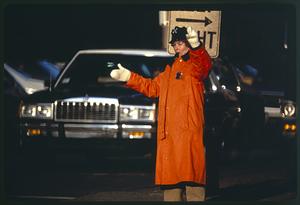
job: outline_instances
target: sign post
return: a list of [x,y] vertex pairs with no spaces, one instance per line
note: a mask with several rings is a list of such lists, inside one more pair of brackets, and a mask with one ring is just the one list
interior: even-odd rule
[[[168,42],[171,38],[171,33],[172,29],[176,26],[181,27],[185,26],[186,27],[192,27],[198,34],[199,40],[204,44],[207,51],[212,58],[218,57],[219,53],[220,32],[221,22],[221,11],[170,11],[168,17],[169,21]],[[171,45],[169,43],[167,51],[171,54],[175,53]]]

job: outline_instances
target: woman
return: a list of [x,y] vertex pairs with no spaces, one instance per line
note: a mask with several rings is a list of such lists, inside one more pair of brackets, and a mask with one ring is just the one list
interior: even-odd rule
[[201,46],[196,32],[190,27],[175,27],[172,31],[172,38],[170,42],[176,53],[173,63],[170,65],[166,65],[165,70],[153,79],[148,79],[126,69],[120,64],[118,64],[119,69],[114,69],[111,73],[112,78],[123,81],[127,81],[126,85],[131,88],[144,94],[149,97],[159,97],[157,139],[157,146],[156,167],[155,184],[160,185],[164,192],[164,201],[182,201],[184,190],[186,193],[186,201],[205,201],[205,195],[206,174],[205,153],[203,142],[204,116],[204,87],[203,80],[207,77],[211,67],[211,59],[203,46]]

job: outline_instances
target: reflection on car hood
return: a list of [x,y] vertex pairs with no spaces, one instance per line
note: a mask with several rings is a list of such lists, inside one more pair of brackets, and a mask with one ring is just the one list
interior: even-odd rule
[[4,68],[14,79],[25,91],[27,94],[31,94],[37,91],[41,90],[46,89],[44,85],[44,81],[42,80],[31,78],[14,69],[7,64],[4,64]]
[[53,64],[49,62],[46,60],[40,60],[42,61],[38,61],[37,64],[40,65],[41,68],[49,74],[50,74],[53,79],[55,79],[58,75],[60,71],[58,67],[57,67]]
[[149,105],[153,103],[154,99],[149,98],[127,87],[123,84],[110,84],[106,85],[100,86],[96,88],[86,88],[84,87],[80,89],[74,90],[55,90],[51,91],[51,95],[49,90],[37,92],[32,95],[28,96],[24,99],[24,102],[44,103],[51,102],[53,103],[56,100],[62,100],[70,98],[79,97],[98,97],[111,98],[115,98],[119,99],[119,104],[141,104],[141,103]]

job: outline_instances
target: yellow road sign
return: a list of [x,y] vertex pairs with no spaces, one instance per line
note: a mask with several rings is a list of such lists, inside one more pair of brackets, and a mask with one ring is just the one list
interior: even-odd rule
[[[176,26],[181,27],[185,26],[186,27],[190,26],[197,31],[200,41],[204,44],[206,49],[212,58],[218,57],[219,53],[220,32],[221,22],[221,11],[170,11],[168,18],[169,22],[168,41],[172,40],[171,39],[171,33],[172,29]],[[168,52],[172,54],[175,53],[171,45],[168,43]]]

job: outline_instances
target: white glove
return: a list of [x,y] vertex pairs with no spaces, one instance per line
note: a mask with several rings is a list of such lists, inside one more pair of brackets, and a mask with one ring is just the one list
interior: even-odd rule
[[186,35],[187,39],[190,44],[192,48],[195,48],[199,46],[200,44],[198,37],[198,36],[197,32],[190,27],[187,28],[187,33]]
[[113,69],[110,74],[111,77],[117,80],[122,81],[128,81],[131,75],[131,73],[128,69],[124,68],[120,63],[117,65],[119,69]]

